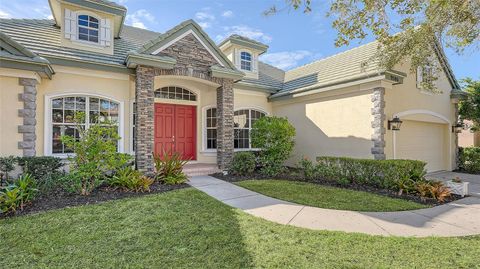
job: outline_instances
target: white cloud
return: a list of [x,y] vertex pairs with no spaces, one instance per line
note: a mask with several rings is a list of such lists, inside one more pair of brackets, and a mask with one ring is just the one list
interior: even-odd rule
[[226,18],[230,18],[234,16],[234,15],[233,11],[229,10],[227,10],[222,13],[222,17]]
[[140,9],[131,14],[126,15],[126,24],[128,24],[138,28],[147,29],[145,22],[155,23],[156,21],[155,17],[145,9]]
[[268,53],[260,56],[260,60],[261,60],[278,68],[286,70],[293,68],[299,65],[299,62],[307,58],[310,59],[319,57],[319,55],[306,50],[298,50],[296,51],[288,51],[272,53]]
[[230,26],[224,27],[225,33],[226,34],[218,35],[216,37],[218,41],[219,41],[233,34],[236,34],[262,42],[268,43],[271,42],[272,38],[271,36],[258,29],[255,29],[245,25],[237,25],[235,26]]
[[7,19],[12,17],[9,13],[5,11],[0,9],[0,18]]
[[207,28],[211,27],[211,23],[209,22],[198,22],[198,23],[203,29],[207,29]]
[[211,21],[215,20],[215,16],[214,15],[210,13],[205,10],[206,11],[200,11],[196,13],[195,14],[195,18],[198,20],[203,21],[207,21],[205,20]]

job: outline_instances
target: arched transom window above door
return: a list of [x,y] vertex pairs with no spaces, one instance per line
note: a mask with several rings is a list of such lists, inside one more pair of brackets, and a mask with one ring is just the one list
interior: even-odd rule
[[179,87],[173,86],[169,86],[167,87],[163,87],[156,90],[155,91],[155,98],[170,99],[189,101],[197,101],[197,97],[195,93],[186,89]]

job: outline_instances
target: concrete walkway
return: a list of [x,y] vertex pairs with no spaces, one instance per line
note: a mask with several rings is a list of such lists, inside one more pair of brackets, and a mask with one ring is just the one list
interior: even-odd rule
[[276,199],[254,192],[224,181],[208,176],[195,176],[190,178],[189,184],[197,189],[230,206],[241,209],[247,213],[274,222],[312,229],[363,233],[373,235],[386,235],[423,237],[428,236],[462,236],[480,234],[480,198],[474,197],[465,198],[448,204],[426,209],[395,212],[361,212],[326,209],[300,205]]
[[438,171],[440,172],[435,172],[427,174],[426,178],[430,179],[434,179],[439,180],[445,182],[457,177],[466,182],[469,182],[469,195],[473,196],[480,197],[480,175],[475,175],[471,174],[461,173],[445,171]]

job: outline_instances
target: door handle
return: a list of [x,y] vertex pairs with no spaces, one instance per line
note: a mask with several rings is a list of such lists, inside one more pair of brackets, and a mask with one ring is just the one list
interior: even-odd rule
[[172,136],[172,141],[175,142],[175,136]]

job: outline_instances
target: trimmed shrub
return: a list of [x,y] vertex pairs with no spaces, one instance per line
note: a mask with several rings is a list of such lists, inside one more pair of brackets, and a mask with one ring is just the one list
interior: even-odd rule
[[361,159],[342,157],[318,157],[315,169],[315,174],[314,178],[318,178],[326,180],[336,181],[341,180],[343,184],[347,180],[352,183],[362,184],[385,189],[389,189],[404,192],[410,192],[415,190],[415,182],[423,180],[424,176],[426,172],[425,167],[426,163],[421,161],[411,160],[383,160]]
[[0,157],[0,186],[4,185],[9,179],[9,172],[13,171],[15,168],[15,164],[16,158],[13,156],[9,156],[7,157]]
[[236,152],[233,159],[232,163],[230,167],[230,173],[236,175],[247,175],[253,173],[256,167],[255,154],[252,152],[244,151],[246,152]]
[[292,126],[286,118],[276,117],[264,117],[254,122],[251,134],[251,143],[254,148],[260,148],[259,157],[259,162],[261,167],[260,172],[265,175],[270,176],[275,176],[281,173],[284,169],[284,163],[289,157],[294,147],[295,128]]
[[464,148],[460,148],[459,155],[459,168],[464,170],[469,173],[480,174],[480,147],[468,147]]
[[28,173],[32,175],[38,181],[42,181],[48,176],[56,172],[63,166],[61,158],[52,157],[48,156],[42,156],[40,157],[17,157],[17,163],[21,166],[24,173]]

